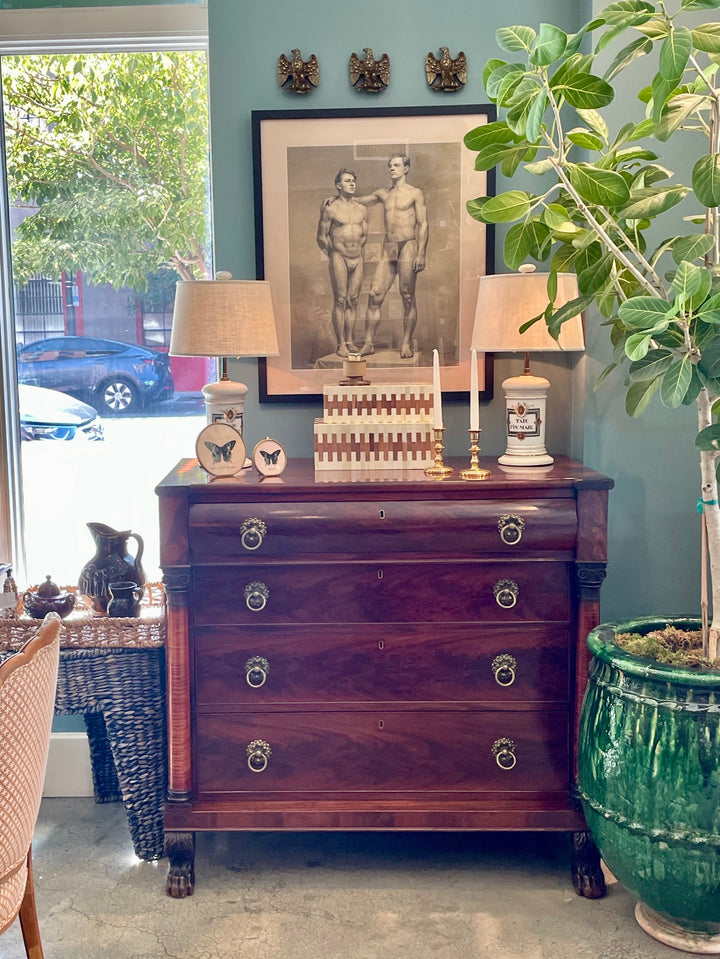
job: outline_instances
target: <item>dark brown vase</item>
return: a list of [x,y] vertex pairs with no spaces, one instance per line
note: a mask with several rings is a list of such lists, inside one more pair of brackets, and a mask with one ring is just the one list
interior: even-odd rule
[[[144,547],[143,539],[139,534],[129,531],[117,531],[104,524],[98,523],[87,524],[95,543],[96,552],[92,559],[84,566],[80,574],[78,585],[83,594],[90,598],[96,611],[105,612],[111,596],[109,586],[111,582],[130,581],[142,588],[147,579],[140,563]],[[128,553],[128,541],[131,537],[137,541],[137,550],[134,558]]]

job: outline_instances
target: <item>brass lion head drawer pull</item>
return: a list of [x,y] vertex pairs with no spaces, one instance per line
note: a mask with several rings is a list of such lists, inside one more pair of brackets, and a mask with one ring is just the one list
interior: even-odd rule
[[241,543],[244,549],[251,551],[258,549],[262,544],[267,534],[267,526],[263,521],[255,517],[250,517],[244,521],[241,527]]
[[502,738],[495,741],[492,746],[492,752],[499,767],[504,770],[510,770],[514,768],[517,762],[517,758],[515,754],[516,745],[510,738]]
[[517,661],[512,655],[505,653],[495,657],[492,662],[491,667],[495,680],[499,686],[510,687],[515,681],[516,677]]
[[246,661],[245,666],[246,682],[253,688],[259,688],[263,686],[267,680],[270,668],[268,660],[262,656],[256,655],[251,657]]
[[516,545],[520,543],[525,527],[525,522],[523,518],[513,514],[503,514],[498,521],[498,528],[501,540],[507,545]]
[[261,611],[266,605],[269,598],[269,590],[265,583],[259,582],[253,582],[246,585],[244,589],[245,602],[248,609],[252,611]]
[[271,756],[272,750],[269,744],[262,740],[256,740],[249,743],[246,748],[247,760],[248,767],[252,772],[257,773],[263,772],[267,769],[269,757]]
[[496,582],[493,587],[493,591],[497,604],[504,609],[511,609],[516,605],[519,593],[519,588],[517,582],[507,579],[503,579]]

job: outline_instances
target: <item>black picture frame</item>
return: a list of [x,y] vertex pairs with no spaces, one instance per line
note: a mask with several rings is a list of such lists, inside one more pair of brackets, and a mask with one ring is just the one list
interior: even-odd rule
[[[368,377],[374,384],[431,382],[432,348],[440,349],[443,395],[452,400],[468,396],[470,343],[479,275],[494,273],[494,227],[471,219],[465,206],[468,199],[495,193],[494,171],[475,172],[473,154],[462,143],[463,136],[477,125],[494,121],[496,114],[493,104],[397,108],[252,111],[256,276],[272,284],[281,356],[258,359],[260,403],[319,401],[324,384],[335,384],[342,375],[341,357],[335,355],[332,321],[333,296],[328,261],[315,240],[322,206],[337,195],[334,179],[341,168],[354,170],[357,178],[357,195],[366,195],[390,185],[387,166],[390,154],[404,152],[410,160],[407,182],[423,191],[429,230],[427,264],[416,280],[417,321],[412,362],[402,361],[398,341],[402,328],[404,307],[396,279],[383,300],[383,316],[378,327],[377,358],[368,357]],[[383,256],[384,224],[382,202],[368,209],[368,236],[364,251],[364,274],[355,327],[361,329],[375,266]],[[480,397],[493,398],[492,356],[485,354],[481,367]]]

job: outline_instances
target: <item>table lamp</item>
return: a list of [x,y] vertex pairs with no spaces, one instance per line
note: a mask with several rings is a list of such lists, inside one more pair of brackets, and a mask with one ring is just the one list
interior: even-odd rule
[[[550,383],[546,378],[530,373],[530,352],[569,351],[582,351],[584,347],[582,319],[579,314],[562,325],[558,342],[549,333],[543,318],[521,334],[518,329],[526,322],[544,311],[549,303],[547,288],[548,274],[536,273],[533,265],[520,266],[518,273],[480,276],[476,313],[471,345],[480,351],[496,353],[525,352],[525,361],[523,374],[505,379],[502,385],[505,394],[507,446],[506,451],[497,461],[503,466],[542,466],[554,463],[545,446],[546,418],[546,402]],[[556,310],[579,295],[576,274],[557,273]]]
[[221,358],[220,379],[203,387],[208,423],[227,422],[243,434],[244,405],[248,387],[244,384],[230,380],[227,373],[227,357],[279,356],[270,285],[267,281],[247,280],[233,280],[230,273],[218,272],[214,280],[177,281],[169,354],[173,356],[199,356]]

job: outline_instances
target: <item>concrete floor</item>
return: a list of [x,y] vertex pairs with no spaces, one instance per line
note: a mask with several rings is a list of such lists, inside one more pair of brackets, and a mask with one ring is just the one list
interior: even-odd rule
[[[194,897],[173,901],[164,894],[166,862],[144,863],[134,857],[121,804],[95,805],[92,799],[44,799],[36,831],[34,855],[39,918],[46,959],[295,959],[668,959],[682,955],[648,938],[633,921],[633,900],[617,882],[610,885],[607,899],[592,902],[577,898],[570,883],[566,836],[551,834],[346,834],[199,834]],[[18,921],[0,939],[1,959],[25,959]]]

